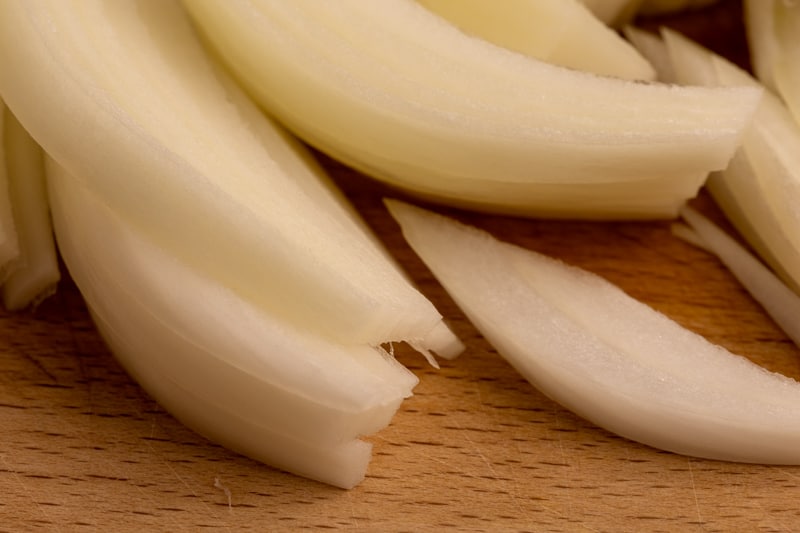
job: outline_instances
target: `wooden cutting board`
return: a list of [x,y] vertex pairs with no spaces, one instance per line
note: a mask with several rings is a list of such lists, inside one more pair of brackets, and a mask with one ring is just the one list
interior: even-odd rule
[[[538,393],[505,363],[467,321],[406,245],[379,200],[392,192],[324,158],[324,163],[422,290],[433,300],[468,346],[463,356],[435,370],[409,351],[398,347],[399,358],[422,378],[414,397],[406,401],[390,427],[371,438],[375,455],[365,482],[348,492],[282,473],[213,445],[176,422],[125,375],[96,334],[74,285],[66,278],[58,293],[34,312],[0,315],[0,531],[116,531],[137,530],[198,531],[204,529],[270,531],[320,530],[387,531],[792,531],[800,529],[800,468],[735,464],[697,459],[662,452],[619,438],[571,414]],[[800,379],[800,354],[714,258],[670,236],[669,222],[607,223],[537,221],[447,211],[500,237],[594,271],[693,330],[773,370]],[[704,194],[695,204],[719,220],[719,213]],[[725,12],[736,14],[736,4],[728,1]]]

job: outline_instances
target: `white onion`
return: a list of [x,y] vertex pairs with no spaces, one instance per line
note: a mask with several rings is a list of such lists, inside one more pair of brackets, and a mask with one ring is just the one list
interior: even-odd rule
[[[728,168],[709,181],[709,189],[737,227],[759,253],[787,283],[796,290],[800,290],[800,216],[796,207],[800,192],[800,129],[786,108],[776,96],[766,91],[740,148]],[[664,31],[664,39],[678,80],[683,83],[714,85],[760,86],[758,82],[733,64],[674,32]]]
[[163,406],[195,430],[235,450],[284,469],[347,488],[363,478],[369,458],[369,447],[354,440],[386,426],[403,398],[410,395],[417,379],[398,363],[374,347],[336,344],[258,309],[227,288],[203,276],[152,243],[118,216],[81,182],[67,174],[62,167],[50,161],[48,176],[56,231],[60,249],[71,274],[82,293],[103,336],[126,369]]
[[664,450],[707,458],[747,462],[800,464],[800,382],[770,372],[694,334],[595,275],[522,248],[496,240],[487,233],[406,204],[388,202],[390,210],[402,227],[404,236],[479,331],[527,379],[548,396],[587,419],[615,433]]
[[384,341],[422,338],[441,324],[441,316],[425,298],[409,284],[356,222],[302,148],[266,119],[206,55],[181,8],[172,1],[149,2],[92,0],[69,2],[55,0],[47,2],[3,2],[0,6],[0,70],[15,74],[0,77],[0,92],[21,123],[54,159],[103,198],[113,210],[184,262],[258,305],[343,342],[380,344]]
[[380,347],[384,342],[406,341],[430,358],[429,349],[452,358],[463,348],[429,301],[416,290],[303,147],[265,117],[207,55],[179,4],[168,1],[49,0],[40,2],[14,1],[0,3],[0,71],[15,73],[0,77],[0,92],[22,124],[49,155],[50,193],[59,246],[104,338],[127,370],[168,410],[197,431],[229,447],[283,469],[349,488],[364,478],[371,447],[357,438],[384,428],[418,380]]
[[681,216],[691,228],[702,246],[718,257],[750,293],[762,306],[778,325],[796,344],[800,347],[800,297],[790,289],[774,274],[742,246],[698,212],[688,206],[681,210]]
[[184,3],[220,56],[259,103],[308,142],[362,171],[422,196],[479,209],[546,216],[612,218],[675,216],[681,204],[696,193],[709,171],[725,167],[760,95],[757,89],[677,88],[601,77],[537,61],[468,36],[411,0],[342,0],[319,2],[312,0],[238,0],[225,2],[188,0]]

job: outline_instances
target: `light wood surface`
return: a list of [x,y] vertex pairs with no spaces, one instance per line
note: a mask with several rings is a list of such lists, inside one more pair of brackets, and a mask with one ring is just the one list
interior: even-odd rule
[[[273,470],[210,443],[183,427],[146,395],[119,367],[97,336],[75,287],[66,279],[57,294],[34,312],[0,315],[0,531],[240,531],[352,530],[372,531],[800,531],[800,467],[746,465],[695,459],[663,452],[613,436],[552,403],[520,378],[474,330],[405,244],[379,201],[389,191],[323,158],[368,221],[424,291],[432,299],[469,347],[462,357],[435,370],[409,351],[399,348],[399,358],[422,378],[414,396],[406,401],[390,427],[371,438],[375,454],[366,481],[348,492]],[[800,354],[714,258],[670,236],[668,222],[628,223],[551,222],[450,212],[505,239],[560,258],[600,274],[691,329],[771,369],[800,379]],[[719,215],[704,195],[696,203],[705,213]]]

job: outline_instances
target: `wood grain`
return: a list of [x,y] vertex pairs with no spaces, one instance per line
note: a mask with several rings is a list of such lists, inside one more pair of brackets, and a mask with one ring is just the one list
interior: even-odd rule
[[[33,312],[0,316],[0,531],[240,531],[346,530],[361,531],[792,531],[800,529],[800,468],[723,463],[664,453],[609,434],[554,404],[521,379],[477,333],[406,245],[380,203],[388,190],[327,159],[321,158],[371,225],[468,345],[465,355],[436,371],[401,346],[397,356],[422,378],[414,397],[407,400],[389,428],[370,438],[376,448],[367,480],[351,491],[338,490],[271,469],[212,444],[183,427],[147,396],[119,367],[97,336],[75,287],[66,279],[56,296]],[[473,214],[441,209],[510,241],[550,254],[598,273],[697,332],[771,369],[800,379],[800,354],[714,258],[671,237],[668,222],[626,223],[550,222]],[[720,218],[709,199],[703,196],[695,203],[708,214]]]

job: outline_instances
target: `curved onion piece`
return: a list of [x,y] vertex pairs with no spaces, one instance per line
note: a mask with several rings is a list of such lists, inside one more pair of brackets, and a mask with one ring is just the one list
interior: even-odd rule
[[451,22],[467,33],[504,47],[547,62],[592,73],[626,79],[653,80],[656,73],[650,64],[626,41],[617,33],[604,24],[577,0],[505,0],[501,2],[488,2],[484,0],[417,0],[422,5]]
[[786,334],[800,347],[800,323],[797,319],[800,315],[800,296],[791,290],[771,271],[740,244],[695,210],[687,206],[682,209],[681,216],[695,234],[700,246],[717,256]]
[[306,152],[264,117],[207,55],[179,4],[168,0],[103,0],[41,1],[12,0],[0,3],[0,70],[14,74],[0,77],[0,92],[25,128],[48,153],[126,220],[203,275],[214,279],[260,307],[343,343],[378,343],[422,339],[441,326],[441,315],[405,278],[366,234]]
[[592,274],[525,249],[495,240],[487,233],[405,204],[387,203],[411,245],[482,334],[527,379],[548,396],[587,419],[622,436],[669,451],[708,458],[759,463],[800,463],[800,382],[770,372],[703,339],[622,292],[619,288]]
[[606,218],[674,216],[685,199],[694,195],[709,171],[725,167],[760,96],[759,89],[680,88],[600,77],[534,60],[468,36],[411,0],[340,0],[335,2],[255,0],[216,1],[188,0],[184,4],[220,55],[259,103],[308,142],[367,173],[422,196],[471,208],[533,215]]
[[[745,150],[740,148],[736,153],[725,170],[711,174],[705,184],[715,200],[739,231],[757,252],[787,284],[796,290],[800,289],[797,274],[800,270],[800,249],[795,248],[784,226],[785,222],[772,207],[765,189],[765,181],[787,179],[787,174],[766,172],[762,171],[758,177]],[[673,32],[664,32],[670,43],[669,48],[661,37],[634,28],[626,28],[627,33],[636,47],[655,65],[660,80],[714,86],[722,84],[719,74],[720,69],[735,73],[736,67],[716,60],[711,52]],[[763,104],[772,108],[774,114],[787,115],[775,103],[774,95],[766,94]],[[754,84],[755,80],[743,78],[741,73],[737,76],[739,84]],[[763,110],[756,114],[756,121],[765,114]]]
[[[793,290],[800,290],[800,214],[796,208],[800,192],[800,128],[793,120],[788,110],[774,94],[766,91],[741,146],[728,168],[709,179],[709,190],[742,234]],[[681,83],[729,86],[760,85],[757,81],[736,66],[677,33],[664,30],[664,41],[668,49],[675,74]]]
[[339,486],[351,487],[363,477],[369,458],[369,446],[355,440],[387,425],[404,397],[409,396],[417,379],[391,357],[370,346],[345,346],[328,341],[258,309],[228,289],[200,275],[146,239],[144,235],[128,225],[82,183],[51,161],[47,169],[58,244],[71,274],[83,294],[99,329],[123,365],[154,398],[193,429],[231,448],[272,465]]

